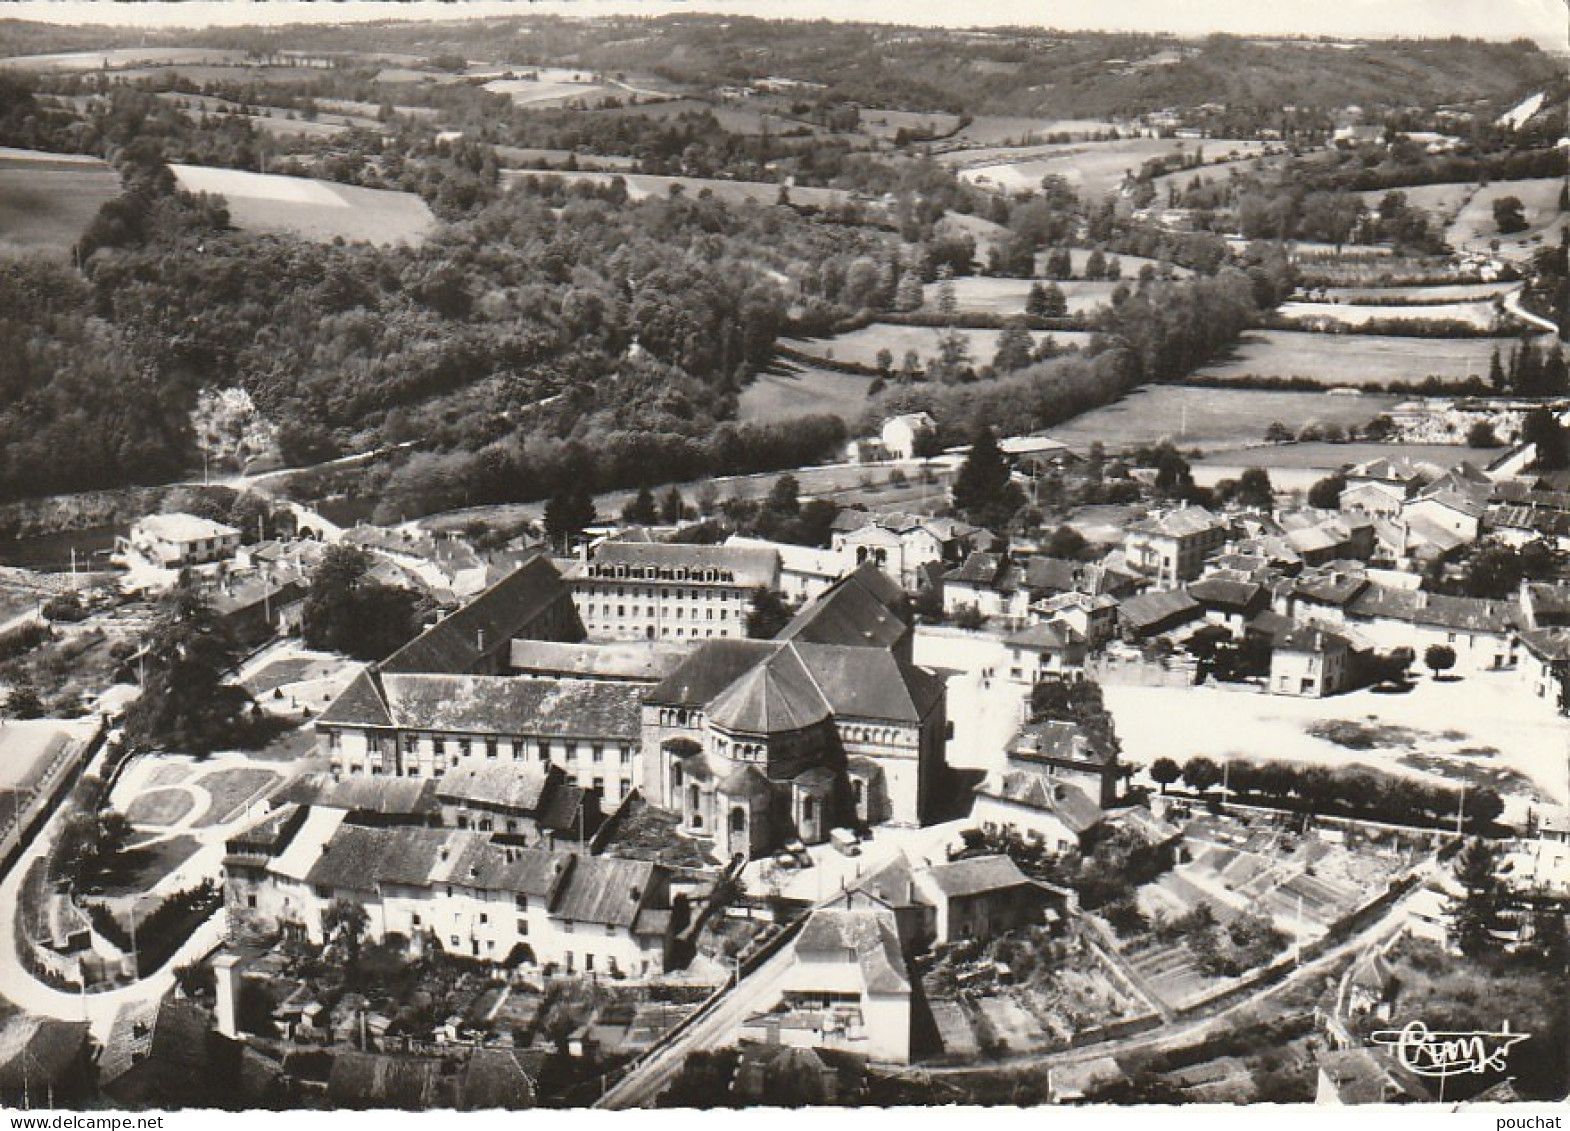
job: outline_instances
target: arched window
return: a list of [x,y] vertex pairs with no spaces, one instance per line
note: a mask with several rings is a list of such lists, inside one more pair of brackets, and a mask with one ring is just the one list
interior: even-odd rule
[[679,789],[683,783],[683,772],[682,767],[679,761],[673,761],[672,766],[672,786]]

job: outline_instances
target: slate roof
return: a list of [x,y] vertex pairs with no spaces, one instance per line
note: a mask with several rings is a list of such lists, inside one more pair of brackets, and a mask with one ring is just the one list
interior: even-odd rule
[[1258,608],[1267,595],[1262,585],[1252,582],[1232,580],[1211,576],[1196,581],[1187,586],[1189,595],[1205,606],[1241,613]]
[[461,1110],[472,1111],[495,1110],[520,1110],[534,1107],[536,1099],[536,1080],[539,1070],[540,1051],[482,1047],[475,1049],[466,1063],[458,1087],[458,1105]]
[[148,514],[135,523],[136,528],[149,537],[173,543],[189,543],[237,536],[240,532],[232,526],[182,512]]
[[1004,642],[1008,647],[1048,651],[1060,651],[1083,645],[1086,640],[1070,626],[1059,622],[1043,622],[1031,626],[1020,632],[1007,637]]
[[389,727],[393,725],[379,682],[377,670],[373,667],[362,670],[318,718],[319,723]]
[[903,594],[874,566],[864,564],[808,603],[777,635],[776,640],[889,648],[901,641],[911,630],[903,611]]
[[996,583],[1006,567],[1006,559],[1003,555],[980,551],[974,551],[968,555],[961,565],[946,572],[943,576],[945,583],[955,583],[990,586]]
[[[503,676],[432,674],[385,674],[371,685],[380,687],[381,699],[377,704],[359,696],[350,704],[335,702],[317,722],[353,726],[389,726],[407,730],[455,733],[534,735],[635,741],[640,733],[641,688],[604,681],[534,680]],[[349,709],[364,705],[363,716]]]
[[842,960],[851,952],[855,952],[867,992],[877,994],[909,994],[910,982],[900,947],[896,922],[892,911],[880,908],[873,910],[819,909],[812,913],[796,942],[796,953],[817,959],[830,958]]
[[708,707],[710,722],[730,730],[761,734],[800,730],[827,719],[830,713],[827,702],[803,664],[799,653],[794,647],[787,646],[749,671],[718,695]]
[[115,1015],[109,1036],[98,1062],[100,1087],[110,1089],[137,1065],[150,1061],[158,1062],[176,1084],[183,1077],[196,1086],[209,1066],[209,1018],[206,1012],[193,1003],[167,999],[124,1004]]
[[1160,536],[1181,538],[1188,537],[1226,526],[1226,522],[1201,506],[1185,506],[1162,515],[1149,517],[1129,526],[1130,531]]
[[1083,563],[1067,559],[1045,556],[1034,556],[1025,561],[1024,586],[1033,593],[1044,591],[1062,593],[1074,590],[1078,584],[1085,568]]
[[609,541],[600,545],[586,567],[575,569],[573,577],[592,577],[599,580],[606,579],[605,569],[626,566],[629,570],[685,571],[687,581],[698,583],[701,573],[716,571],[726,583],[750,588],[763,587],[772,588],[778,582],[779,556],[773,549],[680,543],[653,543]]
[[630,928],[637,919],[654,885],[657,869],[653,862],[602,856],[577,856],[552,909],[553,915],[564,920]]
[[1100,805],[1086,793],[1075,785],[1042,774],[1026,771],[1005,772],[996,784],[984,787],[982,792],[990,796],[1025,807],[1051,813],[1076,834],[1083,834],[1103,822],[1107,816]]
[[1318,1059],[1318,1069],[1330,1082],[1339,1100],[1346,1105],[1416,1102],[1431,1102],[1432,1097],[1417,1077],[1373,1048],[1361,1046],[1342,1050],[1321,1052]]
[[860,892],[891,908],[898,909],[927,906],[915,884],[915,868],[906,854],[902,850],[882,867],[859,880],[852,889]]
[[849,647],[801,644],[793,646],[836,716],[915,723],[925,718],[944,696],[945,685],[942,679],[924,669],[907,663],[888,652]]
[[1293,584],[1292,591],[1298,596],[1323,604],[1337,606],[1345,605],[1365,590],[1369,584],[1366,574],[1361,571],[1347,572],[1325,568],[1321,568],[1301,575]]
[[1404,509],[1408,510],[1426,503],[1441,505],[1474,519],[1482,518],[1487,507],[1482,503],[1466,495],[1454,490],[1442,490],[1431,493],[1426,493],[1418,499],[1408,502]]
[[774,641],[743,639],[719,639],[704,642],[669,676],[645,694],[645,702],[670,706],[704,706],[765,657],[778,650],[782,645]]
[[309,805],[346,810],[351,812],[389,815],[428,816],[440,811],[435,796],[435,780],[430,778],[412,779],[380,775],[347,774],[335,780],[328,776],[304,780],[292,787],[291,797]]
[[[557,600],[570,598],[559,572],[545,555],[537,553],[516,570],[394,653],[381,666],[386,673],[470,673],[486,654],[519,635]],[[480,650],[480,635],[484,634],[485,650]]]
[[1080,760],[1090,756],[1083,732],[1076,723],[1060,720],[1043,720],[1027,724],[1015,737],[1010,744],[1009,755]]
[[1524,631],[1520,633],[1520,639],[1524,647],[1544,661],[1556,664],[1570,662],[1570,628],[1562,627],[1551,627]]
[[990,892],[1003,891],[1029,885],[1033,882],[1022,873],[1013,860],[1005,855],[991,855],[932,865],[925,870],[926,875],[941,893],[950,898],[963,898]]
[[304,878],[310,885],[368,893],[381,884],[420,887],[449,883],[476,890],[520,892],[543,898],[551,896],[575,859],[570,853],[503,846],[492,841],[487,835],[467,830],[408,827],[376,828],[344,824],[328,839]]
[[1347,640],[1343,637],[1314,626],[1300,626],[1275,638],[1274,649],[1279,652],[1310,653],[1315,654],[1347,651],[1349,647]]

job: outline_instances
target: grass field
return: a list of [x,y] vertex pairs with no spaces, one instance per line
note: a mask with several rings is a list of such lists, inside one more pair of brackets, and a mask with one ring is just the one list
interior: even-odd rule
[[860,112],[859,132],[881,140],[893,140],[901,129],[916,133],[922,133],[941,138],[946,137],[956,130],[960,122],[960,116],[939,112],[925,113],[878,109],[865,109]]
[[211,795],[212,802],[197,824],[204,827],[227,822],[239,814],[246,804],[272,788],[281,780],[278,774],[270,770],[251,768],[230,768],[207,774],[196,783]]
[[106,163],[93,158],[0,148],[0,257],[37,253],[64,260],[104,202],[120,194],[119,176]]
[[1410,321],[1465,323],[1480,330],[1489,330],[1495,322],[1497,313],[1492,301],[1483,301],[1402,305],[1378,305],[1292,301],[1284,302],[1277,310],[1278,315],[1306,327],[1319,325],[1359,327],[1373,321],[1398,319]]
[[507,95],[515,106],[530,108],[557,107],[572,104],[580,104],[585,108],[596,108],[608,98],[621,96],[621,91],[603,84],[591,82],[562,82],[509,79],[497,79],[483,85],[487,91]]
[[[1034,280],[976,276],[963,276],[951,279],[958,308],[960,312],[995,313],[1007,316],[1024,314],[1028,295]],[[1108,303],[1117,282],[1092,282],[1071,280],[1056,283],[1067,299],[1069,312],[1074,315],[1086,313]],[[938,310],[938,298],[942,284],[934,282],[924,288],[924,310],[933,311]]]
[[867,390],[873,378],[838,373],[827,370],[780,365],[758,375],[742,392],[739,399],[738,416],[742,422],[770,422],[823,413],[832,413],[851,421],[858,419],[869,407]]
[[1201,368],[1196,375],[1211,378],[1307,378],[1332,386],[1353,386],[1374,383],[1419,382],[1431,376],[1452,380],[1486,376],[1494,342],[1488,339],[1441,339],[1265,330],[1246,333],[1230,358]]
[[382,244],[419,242],[437,223],[424,201],[414,194],[349,186],[318,180],[187,165],[171,165],[182,188],[189,191],[221,194],[226,198],[234,225],[242,229],[287,234],[323,242],[342,237],[346,241]]
[[1388,191],[1400,192],[1405,196],[1408,206],[1417,208],[1429,214],[1437,224],[1443,227],[1451,224],[1458,214],[1478,188],[1477,182],[1449,182],[1445,183],[1414,186],[1393,190],[1380,190],[1363,193],[1365,207],[1376,210]]
[[[1552,234],[1566,218],[1559,210],[1558,199],[1563,183],[1561,178],[1542,178],[1533,180],[1494,182],[1476,190],[1445,233],[1448,243],[1459,250],[1488,252],[1497,239],[1499,246],[1498,254],[1504,258],[1519,260],[1529,257],[1533,250],[1547,242],[1556,242]],[[1500,234],[1494,219],[1494,201],[1514,195],[1522,202],[1528,227],[1524,232],[1506,236]]]
[[230,65],[243,63],[246,57],[243,51],[222,49],[189,47],[152,47],[148,46],[8,57],[0,60],[0,67],[27,71],[68,73],[141,66],[204,65]]
[[995,147],[1028,145],[1056,133],[1083,135],[1113,130],[1116,126],[1109,121],[1089,119],[1059,119],[990,115],[978,115],[950,140],[968,145]]
[[1046,175],[1062,175],[1082,196],[1099,197],[1115,189],[1127,174],[1135,172],[1149,159],[1180,152],[1191,153],[1202,146],[1206,161],[1212,163],[1224,156],[1250,157],[1263,150],[1265,143],[1245,140],[1209,139],[1202,141],[1138,138],[1043,147],[1039,155],[1027,160],[972,166],[961,171],[959,176],[972,184],[1012,192],[1037,188]]
[[1398,398],[1382,396],[1338,397],[1322,394],[1152,385],[1049,431],[1051,436],[1082,452],[1098,439],[1111,451],[1152,444],[1168,438],[1184,449],[1217,450],[1260,442],[1269,424],[1279,421],[1299,428],[1310,423],[1360,426],[1395,404]]
[[[782,344],[816,358],[876,367],[878,351],[887,348],[893,356],[895,369],[900,367],[907,351],[914,350],[923,363],[936,354],[939,331],[934,328],[876,323],[856,331],[833,338],[817,339],[785,339]],[[977,367],[991,363],[1002,331],[989,329],[965,329],[958,331],[969,340],[971,356]],[[1060,346],[1081,345],[1089,340],[1090,334],[1083,332],[1058,332],[1050,335]],[[1038,331],[1031,336],[1038,346],[1049,335]]]
[[125,815],[132,824],[140,826],[166,827],[172,825],[186,816],[194,806],[192,796],[183,790],[161,789],[139,795],[131,803]]
[[123,855],[124,866],[103,889],[102,894],[111,897],[121,896],[138,897],[149,891],[193,856],[202,846],[200,841],[192,835],[182,834],[149,844],[145,842],[129,848]]
[[1381,305],[1398,306],[1489,301],[1521,286],[1513,281],[1492,283],[1446,284],[1401,287],[1355,286],[1325,288],[1323,298],[1331,302],[1367,303]]
[[[652,196],[665,197],[675,185],[695,196],[707,188],[719,200],[732,204],[748,202],[765,205],[778,204],[783,186],[773,183],[627,173],[582,171],[576,172],[503,170],[504,181],[514,181],[526,176],[553,177],[594,184],[607,184],[615,177],[621,177],[626,184],[629,197],[635,200]],[[847,202],[851,194],[842,190],[811,187],[792,187],[787,190],[790,202],[821,208]]]
[[1418,444],[1342,443],[1312,442],[1261,446],[1242,449],[1213,451],[1200,462],[1204,465],[1256,466],[1271,469],[1334,469],[1382,458],[1402,458],[1431,463],[1447,469],[1467,460],[1478,462],[1488,459],[1487,454],[1461,445]]

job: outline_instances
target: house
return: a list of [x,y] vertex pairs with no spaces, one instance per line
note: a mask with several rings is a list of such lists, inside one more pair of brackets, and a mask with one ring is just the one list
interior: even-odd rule
[[1273,598],[1274,612],[1296,619],[1341,623],[1347,619],[1347,609],[1370,585],[1366,567],[1360,563],[1328,563],[1323,566],[1305,571],[1296,578],[1282,582],[1276,587]]
[[953,617],[972,611],[990,619],[1015,619],[1023,615],[1027,597],[1020,583],[1020,569],[1011,565],[1006,555],[977,551],[971,553],[960,566],[942,574],[943,609],[945,617]]
[[862,1093],[865,1070],[863,1061],[852,1054],[826,1049],[762,1043],[747,1043],[740,1047],[730,1094],[752,1106],[769,1107],[791,1107],[845,1104]]
[[1318,1054],[1318,1079],[1315,1102],[1319,1106],[1343,1106],[1368,1104],[1432,1103],[1433,1097],[1418,1077],[1378,1049],[1362,1046],[1344,1049],[1326,1049]]
[[369,665],[315,721],[318,746],[337,773],[436,779],[471,762],[550,763],[566,770],[583,790],[593,790],[609,801],[620,801],[632,791],[639,775],[641,686],[602,681],[538,680],[503,676],[387,673]]
[[1235,580],[1211,575],[1187,585],[1188,595],[1198,603],[1207,622],[1229,628],[1235,634],[1240,633],[1246,623],[1269,606],[1270,593],[1263,585],[1250,581]]
[[923,412],[895,416],[884,421],[880,434],[880,439],[883,447],[893,459],[908,460],[916,457],[918,446],[936,432],[936,423],[930,415]]
[[1109,594],[1090,595],[1076,592],[1061,594],[1033,604],[1032,611],[1042,622],[1062,624],[1082,637],[1090,648],[1097,648],[1111,639],[1117,634],[1119,602]]
[[1146,518],[1129,526],[1125,534],[1123,547],[1128,563],[1163,587],[1171,588],[1200,576],[1206,559],[1222,549],[1228,537],[1229,527],[1225,521],[1201,507],[1186,506],[1176,510]]
[[875,1060],[903,1064],[911,1060],[911,985],[893,912],[883,909],[850,910],[826,907],[812,912],[793,945],[793,959],[779,981],[779,995],[772,1007],[745,1020],[740,1037],[770,1044],[825,1048],[858,1053]]
[[947,569],[958,565],[973,551],[991,549],[996,540],[989,532],[956,519],[892,513],[879,514],[847,509],[836,515],[831,534],[831,550],[840,557],[842,571],[846,573],[869,562],[880,569],[908,592],[918,592],[928,582],[928,566],[940,565]]
[[535,762],[519,766],[498,760],[494,762],[470,763],[458,767],[433,784],[444,826],[498,833],[529,845],[581,844],[594,835],[603,822],[597,793],[573,785],[559,767]]
[[1520,648],[1518,655],[1520,676],[1533,695],[1560,710],[1565,699],[1565,688],[1570,685],[1570,628],[1562,627],[1523,630],[1519,635]]
[[123,554],[132,555],[157,568],[176,570],[224,560],[232,557],[240,545],[241,533],[234,527],[186,513],[170,513],[145,516],[133,523],[127,536],[117,549]]
[[447,1097],[442,1085],[442,1060],[436,1058],[343,1050],[334,1054],[326,1091],[327,1100],[333,1108],[348,1110],[387,1110],[426,1111],[446,1105],[441,1101]]
[[798,605],[816,598],[853,567],[847,564],[843,555],[830,549],[757,539],[734,534],[725,540],[724,546],[773,551],[779,558],[780,567],[778,589],[789,604]]
[[1425,493],[1405,503],[1401,510],[1401,517],[1409,526],[1419,522],[1437,527],[1466,542],[1473,542],[1480,536],[1486,505],[1459,491],[1447,490],[1434,493]]
[[573,643],[515,638],[511,644],[506,674],[529,679],[592,681],[652,686],[670,674],[686,655],[689,647],[669,640],[634,640],[588,643]]
[[1118,610],[1120,626],[1127,640],[1139,641],[1176,630],[1200,620],[1204,611],[1202,605],[1184,589],[1168,589],[1155,591],[1128,598],[1122,602]]
[[1386,519],[1391,519],[1399,516],[1407,498],[1407,489],[1405,485],[1374,480],[1346,486],[1339,496],[1338,507],[1344,513]]
[[545,1056],[544,1051],[481,1047],[472,1051],[457,1082],[456,1106],[460,1111],[523,1110],[535,1107],[537,1095],[537,1081]]
[[1570,627],[1570,586],[1532,582],[1526,582],[1521,586],[1520,597],[1523,628]]
[[598,639],[705,639],[745,637],[748,606],[755,590],[779,590],[781,560],[775,550],[750,547],[621,542],[601,543],[591,559],[575,564],[566,577],[588,636]]
[[1004,638],[1005,668],[1009,680],[1029,686],[1051,679],[1082,679],[1088,647],[1085,637],[1064,622],[1044,622]]
[[645,976],[662,971],[671,922],[670,871],[652,862],[593,856],[571,851],[513,846],[474,830],[365,826],[348,823],[342,810],[314,810],[283,843],[244,846],[231,841],[224,861],[225,904],[232,932],[296,931],[319,944],[331,933],[329,910],[339,899],[358,903],[367,913],[366,937],[377,942],[400,937],[416,952],[431,948],[493,964],[523,959],[576,972]]
[[510,664],[512,641],[520,639],[578,642],[585,636],[570,593],[557,569],[544,554],[536,554],[480,595],[428,629],[388,657],[380,666],[383,673],[429,673],[495,675],[507,671]]
[[0,1101],[9,1107],[30,1110],[56,1106],[81,1107],[92,1095],[91,1039],[86,1021],[68,1021],[31,1017],[16,1017],[0,1031]]
[[1075,784],[1104,808],[1116,803],[1119,783],[1124,775],[1116,750],[1092,741],[1077,724],[1059,720],[1043,720],[1026,724],[1010,741],[1006,757],[1006,771],[1041,775]]
[[1268,688],[1276,694],[1316,698],[1336,694],[1350,688],[1352,680],[1351,647],[1345,637],[1315,626],[1303,626],[1277,638],[1271,655]]
[[990,835],[1012,835],[1041,845],[1056,854],[1084,850],[1107,816],[1101,806],[1080,786],[1064,779],[1039,773],[1013,771],[992,777],[977,791],[970,818]]
[[1051,903],[1062,905],[1067,893],[1029,879],[1007,855],[987,855],[940,863],[914,863],[902,852],[883,867],[861,879],[847,891],[842,905],[849,909],[884,909],[894,916],[902,944],[907,954],[968,939],[985,942],[1026,924],[1042,922],[1044,907]]
[[1513,667],[1516,661],[1515,626],[1520,615],[1517,603],[1432,594],[1422,590],[1402,590],[1383,585],[1369,585],[1345,606],[1345,621],[1379,648],[1411,647],[1420,658],[1429,646],[1438,644],[1454,649],[1457,672],[1474,673]]

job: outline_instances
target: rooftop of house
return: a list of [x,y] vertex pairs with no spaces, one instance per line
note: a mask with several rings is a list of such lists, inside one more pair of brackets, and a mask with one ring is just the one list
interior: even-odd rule
[[898,534],[920,530],[929,533],[942,542],[949,542],[985,533],[983,529],[951,517],[916,515],[894,512],[877,513],[848,507],[838,512],[831,527],[836,533],[847,534],[874,528]]
[[114,1016],[110,1033],[98,1062],[100,1087],[108,1089],[138,1065],[148,1061],[156,1061],[173,1070],[195,1078],[209,1067],[210,1020],[207,1013],[194,1003],[164,998],[123,1004]]
[[1418,625],[1471,632],[1502,633],[1510,631],[1518,617],[1516,606],[1509,602],[1432,594],[1422,590],[1402,590],[1380,585],[1369,585],[1347,607],[1347,614],[1357,618],[1379,618],[1396,620]]
[[1263,586],[1254,582],[1234,580],[1215,576],[1208,576],[1189,584],[1187,588],[1189,595],[1206,607],[1238,612],[1245,612],[1256,609],[1267,600],[1267,592]]
[[1162,537],[1185,538],[1224,529],[1227,525],[1226,521],[1202,507],[1194,506],[1186,506],[1158,515],[1153,515],[1130,525],[1128,529],[1133,533]]
[[1376,480],[1401,483],[1428,482],[1440,478],[1444,473],[1443,469],[1433,464],[1406,458],[1395,459],[1381,457],[1353,467],[1346,472],[1347,480],[1354,483],[1360,480]]
[[1124,600],[1120,606],[1120,614],[1124,621],[1137,630],[1197,617],[1202,609],[1200,602],[1194,599],[1185,588],[1144,593]]
[[1344,653],[1350,648],[1348,642],[1343,636],[1312,625],[1301,625],[1275,638],[1274,647],[1276,652],[1306,653],[1311,654]]
[[377,673],[367,670],[318,718],[318,725],[375,726],[436,733],[513,735],[635,741],[641,733],[641,687],[598,680],[534,680],[503,676]]
[[1073,560],[1042,555],[1029,557],[1024,564],[1023,585],[1034,594],[1047,593],[1061,593],[1075,590],[1087,572],[1085,563]]
[[1075,723],[1061,720],[1049,719],[1027,723],[1010,741],[1009,757],[1048,758],[1079,761],[1095,760],[1087,738],[1081,728]]
[[488,835],[468,830],[415,827],[372,827],[341,824],[321,846],[304,879],[314,886],[341,891],[372,892],[382,885],[419,888],[450,884],[475,890],[522,893],[544,899],[554,897],[576,858],[571,853],[506,846],[493,842]]
[[843,571],[843,557],[834,551],[814,546],[804,546],[791,543],[779,542],[733,534],[725,540],[724,546],[759,549],[772,551],[778,555],[783,573],[814,576],[833,579],[839,577]]
[[15,1093],[27,1090],[30,1100],[46,1096],[50,1085],[66,1076],[82,1061],[90,1036],[87,1022],[28,1017],[23,1019],[14,1019],[0,1030],[0,1091]]
[[1443,490],[1426,492],[1417,498],[1406,503],[1404,510],[1409,510],[1426,505],[1438,505],[1454,511],[1473,519],[1480,519],[1486,511],[1485,503],[1459,491]]
[[531,814],[537,812],[552,784],[559,784],[562,774],[559,768],[533,760],[520,763],[488,760],[477,764],[463,764],[446,772],[441,779],[423,779],[432,783],[436,797],[441,801],[461,803],[478,802],[486,806]]
[[1008,567],[1006,555],[980,551],[972,551],[961,565],[946,572],[943,576],[944,584],[964,584],[986,586],[995,586]]
[[440,673],[459,674],[472,672],[488,653],[516,637],[555,602],[568,595],[559,572],[544,554],[536,554],[506,577],[393,653],[380,667],[387,673]]
[[1354,569],[1342,569],[1328,564],[1303,573],[1290,583],[1291,591],[1295,596],[1321,604],[1336,606],[1347,605],[1370,585],[1364,567],[1360,566]]
[[1519,635],[1522,645],[1535,656],[1548,663],[1559,664],[1570,662],[1570,627],[1548,627],[1523,631]]
[[1034,884],[1008,855],[997,854],[932,865],[922,870],[925,877],[945,896],[951,899],[965,898],[987,893],[1006,891]]
[[514,638],[511,642],[509,668],[516,673],[543,676],[578,677],[636,682],[658,682],[676,670],[689,651],[682,643],[663,640],[645,640],[569,643]]
[[1006,638],[1003,643],[1009,647],[1023,650],[1062,651],[1082,647],[1086,640],[1071,625],[1056,621],[1047,621],[1035,624]]
[[327,1097],[333,1106],[350,1109],[381,1109],[425,1111],[437,1106],[442,1065],[441,1059],[346,1050],[334,1054],[327,1087]]
[[1071,783],[1062,781],[1046,775],[1029,771],[1009,771],[1000,775],[996,781],[983,786],[982,794],[1028,808],[1051,813],[1076,834],[1082,834],[1102,823],[1107,816],[1100,805],[1084,791]]
[[896,921],[891,910],[879,908],[866,910],[820,909],[813,911],[796,942],[796,953],[817,962],[843,961],[852,954],[860,969],[867,993],[882,995],[902,995],[910,993],[910,981],[900,946]]
[[1346,1105],[1415,1102],[1431,1102],[1432,1096],[1416,1076],[1376,1049],[1360,1046],[1347,1049],[1321,1052],[1318,1059],[1319,1071],[1330,1084],[1339,1100]]
[[526,1109],[535,1106],[537,1080],[545,1054],[543,1050],[481,1047],[474,1050],[465,1064],[458,1086],[457,1102],[460,1110],[473,1111]]
[[339,809],[354,813],[424,817],[440,811],[435,796],[436,780],[430,778],[414,779],[391,776],[351,774],[336,778],[325,775],[314,775],[299,779],[284,788],[276,797],[315,807]]
[[903,592],[875,566],[867,563],[841,579],[801,609],[777,635],[776,640],[820,644],[835,644],[875,648],[890,648],[906,637],[911,628]]
[[175,512],[144,516],[134,524],[137,531],[148,537],[167,542],[183,544],[217,539],[238,537],[239,531],[231,526],[187,513]]

